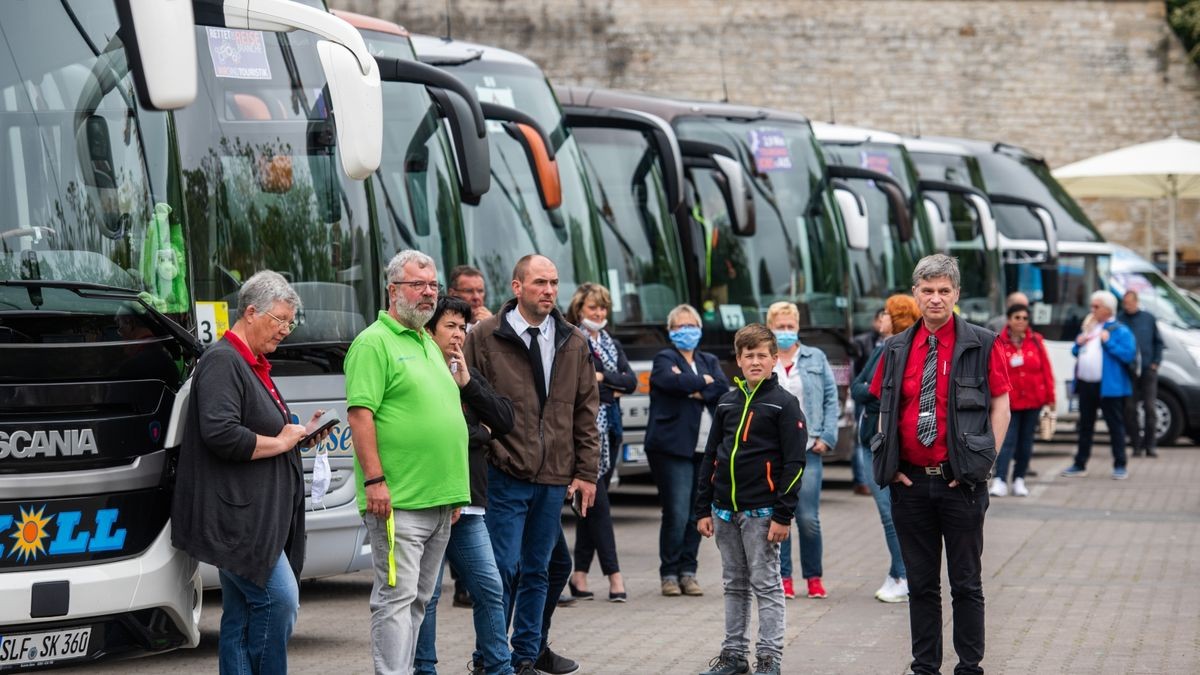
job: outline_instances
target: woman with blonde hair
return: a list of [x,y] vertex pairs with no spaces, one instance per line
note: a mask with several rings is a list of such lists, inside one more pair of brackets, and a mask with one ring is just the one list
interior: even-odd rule
[[[806,582],[806,593],[808,598],[825,598],[827,594],[822,581],[822,565],[823,543],[819,519],[819,505],[822,480],[822,456],[837,444],[839,404],[835,379],[826,355],[820,350],[803,344],[799,339],[800,313],[795,303],[780,300],[768,308],[765,325],[774,333],[779,351],[774,371],[781,386],[799,400],[808,426],[808,443],[804,473],[795,515],[798,533],[802,575]],[[792,575],[791,537],[780,543],[781,574],[785,598],[795,597]]]
[[[894,603],[908,601],[908,587],[905,569],[891,513],[890,486],[878,486],[872,478],[868,483],[876,502],[891,560],[890,569],[884,583],[875,593],[875,597],[882,602]],[[864,411],[859,420],[859,441],[868,448],[878,426],[880,401],[870,393],[869,388],[884,348],[886,341],[878,346],[852,384],[851,393],[859,409]],[[896,335],[908,329],[920,319],[920,312],[915,299],[910,295],[893,295],[886,300],[885,308],[891,320],[891,335]]]

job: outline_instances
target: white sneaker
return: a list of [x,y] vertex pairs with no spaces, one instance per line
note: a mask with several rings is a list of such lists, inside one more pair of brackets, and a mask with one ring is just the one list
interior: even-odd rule
[[1021,497],[1025,497],[1029,496],[1029,491],[1026,486],[1023,477],[1014,479],[1011,491],[1013,496]]
[[906,579],[897,579],[888,577],[881,588],[876,592],[875,597],[882,602],[891,603],[907,602],[908,598],[908,587]]
[[990,495],[998,497],[1003,497],[1008,495],[1008,488],[1005,482],[999,478],[994,478],[989,493]]

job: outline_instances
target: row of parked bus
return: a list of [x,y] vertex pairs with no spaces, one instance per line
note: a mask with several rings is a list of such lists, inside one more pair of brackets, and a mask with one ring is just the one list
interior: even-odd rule
[[[299,326],[272,356],[273,376],[300,420],[319,408],[345,409],[342,362],[349,344],[384,304],[383,265],[397,250],[415,247],[436,257],[441,272],[468,263],[483,271],[493,309],[504,300],[517,258],[534,250],[556,261],[565,296],[584,281],[599,281],[613,292],[611,327],[642,374],[642,390],[622,400],[626,436],[619,472],[643,472],[648,359],[666,344],[666,313],[684,301],[702,311],[705,349],[729,360],[733,333],[778,300],[796,301],[802,313],[802,339],[829,354],[844,402],[851,371],[853,334],[867,329],[888,294],[906,291],[914,262],[937,250],[958,256],[964,269],[961,315],[981,323],[1001,313],[1004,294],[1021,289],[1033,300],[1034,326],[1054,342],[1058,373],[1071,373],[1066,347],[1086,312],[1089,293],[1110,283],[1113,251],[1036,156],[1012,146],[959,139],[914,139],[866,129],[813,123],[797,112],[550,84],[534,62],[504,49],[412,34],[388,20],[328,11],[320,0],[67,1],[4,3],[0,11],[0,467],[0,670],[196,645],[202,588],[217,585],[216,575],[171,548],[167,513],[190,369],[199,353],[232,323],[240,282],[267,267],[287,276],[304,302]],[[305,578],[364,569],[370,554],[354,501],[352,438],[338,427],[319,450],[329,454],[334,476],[323,507],[309,512]],[[1200,387],[1191,361],[1160,386],[1160,436],[1189,432],[1182,411],[1200,408]],[[1149,288],[1185,328],[1200,327],[1195,307],[1140,267],[1121,277],[1128,287]],[[844,404],[838,458],[852,451],[853,410]],[[1058,396],[1063,420],[1071,413],[1065,376]],[[1181,353],[1200,360],[1200,349],[1187,343]]]

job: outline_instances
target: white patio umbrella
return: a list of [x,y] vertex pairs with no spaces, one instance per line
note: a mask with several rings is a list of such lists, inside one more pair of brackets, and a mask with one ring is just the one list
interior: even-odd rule
[[1130,146],[1091,157],[1059,168],[1051,173],[1075,197],[1168,198],[1170,228],[1168,238],[1168,276],[1173,279],[1175,275],[1177,201],[1181,198],[1200,198],[1200,143],[1182,138],[1175,134],[1168,139]]

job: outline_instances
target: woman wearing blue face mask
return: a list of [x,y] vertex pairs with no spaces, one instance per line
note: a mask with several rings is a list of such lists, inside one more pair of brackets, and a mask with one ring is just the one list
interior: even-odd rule
[[[799,533],[802,574],[807,583],[808,598],[823,598],[827,596],[822,581],[822,539],[819,520],[819,501],[822,478],[822,456],[837,444],[838,398],[833,373],[825,354],[817,349],[803,345],[798,339],[799,311],[795,304],[786,301],[773,303],[768,309],[766,325],[774,332],[780,350],[775,369],[780,384],[800,401],[808,426],[808,444],[805,466],[796,513],[796,522]],[[791,538],[781,544],[781,568],[785,597],[795,597],[792,575]]]
[[702,595],[703,591],[695,578],[700,537],[696,527],[693,505],[695,500],[699,467],[717,401],[731,386],[715,356],[697,349],[702,334],[700,315],[692,306],[684,304],[676,307],[668,315],[668,333],[673,346],[655,355],[650,381],[649,421],[644,442],[645,451],[659,493],[663,517],[659,537],[661,590],[663,596]]

